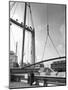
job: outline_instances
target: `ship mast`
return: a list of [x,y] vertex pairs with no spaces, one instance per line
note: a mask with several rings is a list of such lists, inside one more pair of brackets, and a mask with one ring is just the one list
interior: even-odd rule
[[[11,18],[10,19],[11,22],[16,25],[22,28],[23,28],[23,32],[22,43],[22,54],[21,67],[23,67],[24,54],[25,40],[25,30],[29,31],[31,34],[31,64],[34,64],[35,62],[35,29],[33,23],[32,15],[30,3],[29,5],[25,2],[24,16],[24,24],[22,24],[18,22]],[[27,6],[29,6],[30,13],[31,17],[31,21],[33,26],[33,28],[29,28],[29,26],[27,29],[26,24],[26,18]]]
[[22,50],[22,62],[21,63],[23,68],[23,64],[24,54],[24,49],[25,37],[25,31],[26,19],[26,13],[27,7],[27,3],[25,1],[25,5],[24,16],[24,24],[23,33],[23,37]]

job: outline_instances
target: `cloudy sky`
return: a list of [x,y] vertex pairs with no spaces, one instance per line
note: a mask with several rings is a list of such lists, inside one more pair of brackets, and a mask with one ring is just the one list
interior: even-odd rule
[[[48,4],[34,3],[30,3],[32,12],[33,21],[35,29],[35,46],[36,58],[36,62],[41,61],[42,55],[44,50],[45,40],[46,42],[47,30],[47,22],[49,25],[49,33],[53,41],[53,42],[57,49],[60,55],[60,56],[64,56],[65,54],[65,5]],[[20,64],[22,52],[22,41],[23,33],[23,29],[20,28],[15,25],[12,24],[10,27],[10,50],[14,51],[15,53],[16,47],[16,42],[18,42],[18,51],[17,53],[18,57],[18,61]],[[10,2],[10,17],[16,20],[17,18],[18,20],[18,22],[23,22],[24,16],[24,3],[16,2],[14,5],[14,7],[13,5],[13,1],[11,4]],[[26,31],[25,42],[25,47],[24,58],[24,62],[30,62],[30,58],[31,46],[31,35],[30,33]],[[43,60],[46,59],[54,57],[58,57],[59,56],[53,46],[49,38],[48,39],[47,44],[46,46],[44,55]],[[31,17],[29,12],[29,8],[27,6],[27,13],[26,24],[30,26],[32,25],[31,22]],[[12,9],[12,5],[13,7]]]

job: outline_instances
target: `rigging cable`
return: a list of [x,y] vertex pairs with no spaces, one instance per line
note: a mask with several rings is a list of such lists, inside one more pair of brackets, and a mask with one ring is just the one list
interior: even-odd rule
[[10,8],[10,12],[11,11],[16,3],[15,1]]
[[30,3],[29,2],[29,7],[31,16],[31,20],[33,28],[34,30],[34,26],[32,14]]
[[[29,31],[28,33],[28,58],[29,60],[30,55],[29,57]],[[29,25],[29,9],[27,9],[28,11],[28,27]],[[28,64],[28,60],[27,61]]]
[[16,6],[13,13],[12,17],[12,19],[14,15],[17,8],[18,3],[16,3]]
[[[33,21],[32,10],[31,9],[30,2],[28,6],[29,8],[31,17],[31,21],[33,28],[34,31],[35,29]],[[35,61],[36,59],[36,54],[35,56]],[[36,52],[35,51],[35,53],[36,53]]]
[[14,37],[13,31],[11,30],[12,35],[14,43],[14,48],[16,44]]

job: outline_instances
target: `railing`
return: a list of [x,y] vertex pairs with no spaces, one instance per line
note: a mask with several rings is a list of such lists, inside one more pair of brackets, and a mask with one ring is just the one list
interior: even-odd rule
[[61,85],[66,85],[66,78],[62,77],[56,77],[44,76],[35,76],[35,80],[37,85],[39,85],[39,81],[43,80],[44,82],[44,86],[48,86],[48,84],[52,84]]

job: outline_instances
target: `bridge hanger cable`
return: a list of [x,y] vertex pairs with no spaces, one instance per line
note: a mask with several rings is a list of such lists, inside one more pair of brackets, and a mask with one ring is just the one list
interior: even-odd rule
[[41,60],[43,60],[45,51],[46,46],[47,44],[48,36],[47,34],[44,46],[43,52]]
[[48,17],[48,3],[47,5],[47,34],[53,46],[56,51],[57,54],[60,58],[60,55],[55,45],[54,44],[52,39],[49,33],[49,28]]
[[49,38],[53,46],[57,53],[57,56],[58,54],[60,58],[60,55],[54,43],[53,42],[53,41],[49,33],[49,28],[48,16],[48,3],[47,5],[47,26],[48,24],[47,28],[48,28],[47,30]]
[[47,34],[44,46],[43,52],[41,60],[43,60],[45,52],[45,49],[47,44],[49,32],[48,27],[48,3],[47,5]]
[[48,3],[47,6],[47,33],[50,40],[53,46],[56,51],[58,56],[60,57],[60,55],[54,43],[53,42],[53,41],[49,33],[49,25],[48,20],[49,22],[48,17]]

